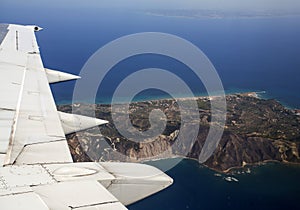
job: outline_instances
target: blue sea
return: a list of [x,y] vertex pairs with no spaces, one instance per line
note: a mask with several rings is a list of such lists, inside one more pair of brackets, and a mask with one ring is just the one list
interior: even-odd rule
[[[108,43],[123,36],[141,32],[161,32],[173,34],[188,40],[200,48],[212,62],[219,74],[226,92],[231,93],[253,91],[261,92],[262,97],[276,99],[285,105],[292,108],[300,108],[300,17],[240,18],[231,18],[217,19],[203,18],[199,19],[166,17],[162,16],[151,16],[142,11],[83,6],[45,3],[39,3],[35,1],[24,2],[14,1],[5,1],[0,3],[0,22],[26,24],[37,24],[45,29],[36,34],[40,47],[41,54],[45,67],[78,74],[89,57],[98,49]],[[298,201],[300,197],[300,166],[272,164],[251,168],[252,173],[237,175],[239,183],[228,183],[221,177],[214,176],[214,172],[191,160],[184,160],[167,172],[176,181],[170,188],[156,195],[130,206],[129,210],[148,209],[179,210],[188,209],[299,209]],[[202,95],[206,93],[201,81],[195,77],[188,68],[181,63],[173,59],[158,55],[148,54],[129,58],[122,61],[112,68],[110,72],[104,80],[99,89],[96,101],[102,103],[110,103],[114,91],[119,83],[130,74],[144,68],[160,68],[168,70],[181,77],[189,86],[196,95]],[[75,82],[51,85],[55,99],[58,104],[70,103]],[[154,90],[150,90],[137,95],[136,100],[151,99],[169,97],[165,92]],[[148,162],[159,167],[173,159]]]
[[[149,198],[130,206],[130,210],[138,210],[142,209],[146,210],[157,209],[179,210],[188,209],[194,210],[207,209],[254,210],[252,209],[266,210],[264,209],[281,210],[285,209],[294,210],[299,209],[299,204],[300,184],[299,180],[300,172],[300,167],[293,165],[284,165],[276,163],[270,163],[266,165],[251,167],[251,174],[243,173],[232,175],[240,181],[238,182],[228,182],[224,180],[224,176],[216,176],[214,171],[200,165],[197,161],[185,159],[175,167],[167,172],[170,176],[174,177],[175,181],[171,187]],[[162,168],[171,161],[177,160],[164,160],[149,162],[149,164]]]

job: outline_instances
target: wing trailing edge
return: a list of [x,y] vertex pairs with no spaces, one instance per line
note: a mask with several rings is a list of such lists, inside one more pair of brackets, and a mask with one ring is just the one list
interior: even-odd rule
[[41,209],[64,210],[76,209],[87,210],[127,210],[124,205],[128,205],[140,200],[166,188],[172,184],[173,180],[161,171],[152,166],[134,163],[92,162],[75,163],[39,164],[17,166],[15,165],[0,168],[0,184],[0,199],[1,209],[8,210],[12,209],[16,210],[27,209],[39,210]]
[[58,112],[50,89],[49,84],[79,78],[76,76],[44,68],[40,55],[34,32],[43,29],[37,26],[26,26],[10,24],[0,25],[0,70],[1,74],[0,81],[0,187],[0,202],[1,210],[19,209],[46,210],[68,210],[72,209],[85,210],[126,210],[125,206],[149,196],[171,185],[173,180],[163,172],[151,166],[141,164],[119,163],[85,163],[74,163],[64,134],[72,133],[96,126],[108,123],[108,121],[72,114]]

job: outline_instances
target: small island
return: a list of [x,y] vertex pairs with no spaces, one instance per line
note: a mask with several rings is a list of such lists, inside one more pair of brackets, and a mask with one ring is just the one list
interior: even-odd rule
[[[225,173],[229,172],[233,169],[243,167],[247,165],[259,164],[269,161],[300,164],[300,159],[299,155],[300,149],[300,121],[299,110],[292,110],[285,107],[277,101],[272,99],[267,100],[259,98],[255,93],[243,93],[241,94],[226,95],[227,107],[227,116],[225,129],[223,135],[217,148],[213,154],[204,164],[208,167],[216,171]],[[130,103],[129,113],[131,124],[137,129],[141,131],[146,131],[151,126],[149,120],[149,113],[154,109],[160,109],[166,116],[167,121],[165,129],[162,134],[153,139],[146,139],[140,142],[135,142],[125,138],[121,135],[112,123],[107,124],[107,125],[68,135],[67,139],[74,161],[121,161],[140,162],[153,159],[179,157],[183,156],[198,160],[199,155],[204,144],[210,125],[210,102],[211,98],[205,97],[198,97],[197,101],[199,109],[200,119],[197,123],[201,123],[197,139],[191,146],[189,141],[177,141],[177,137],[180,130],[180,113],[178,105],[174,99],[166,99],[136,102]],[[59,105],[58,110],[66,112],[71,112],[89,115],[88,111],[92,106],[96,111],[96,117],[112,122],[111,111],[111,106],[107,104],[77,104],[73,105]],[[119,110],[118,120],[125,122],[125,116],[122,115],[122,110]],[[188,154],[183,154],[183,150],[187,148],[192,148]]]

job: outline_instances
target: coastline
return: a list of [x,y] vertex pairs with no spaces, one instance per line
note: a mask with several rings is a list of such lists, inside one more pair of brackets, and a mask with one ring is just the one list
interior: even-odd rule
[[[297,141],[299,135],[295,136],[296,140],[291,140],[293,131],[298,133],[299,129],[291,127],[300,118],[293,111],[288,110],[277,101],[261,99],[258,92],[245,92],[227,95],[228,105],[228,112],[226,128],[219,145],[216,153],[206,162],[202,165],[206,166],[214,171],[227,174],[236,169],[240,169],[246,166],[263,164],[269,162],[281,162],[298,164],[300,163],[297,149],[300,145]],[[178,129],[180,129],[176,115],[178,111],[171,98],[166,99],[158,99],[149,101],[144,101],[132,103],[130,114],[136,115],[132,122],[135,127],[144,130],[148,128],[148,123],[147,114],[151,109],[160,107],[168,113],[169,121],[169,128],[166,127],[170,132],[148,142],[143,142],[137,143],[128,141],[114,130],[113,124],[101,130],[103,136],[108,137],[111,144],[132,161],[139,162],[153,161],[153,156],[156,160],[170,158],[184,158],[181,147],[189,147],[185,141],[176,143],[174,147],[172,143],[178,135],[174,135]],[[200,110],[202,127],[198,135],[197,144],[201,145],[205,142],[206,136],[209,126],[209,107]],[[111,122],[109,105],[98,105],[94,107],[98,116]],[[197,160],[200,151],[198,147],[193,147],[188,156],[189,159]],[[90,134],[88,132],[82,132],[81,138],[93,140],[94,137],[97,141],[97,134]],[[179,98],[176,100],[195,100],[199,99],[206,103],[210,99],[206,96],[201,96],[197,98]],[[107,160],[113,160],[118,155],[111,153],[108,149],[106,156],[100,159]],[[73,108],[82,109],[91,105],[75,104]],[[72,105],[60,107],[72,110]],[[93,151],[95,157],[102,152]],[[221,158],[226,154],[231,159],[225,159]],[[283,123],[284,127],[275,128]],[[89,143],[83,147],[90,148]],[[245,148],[247,155],[242,154]],[[164,151],[169,151],[164,155],[162,155]],[[277,133],[273,134],[274,128]],[[119,110],[120,114],[122,115],[122,110]],[[222,149],[224,154],[220,153]],[[200,103],[202,107],[204,103]],[[282,130],[278,133],[278,129]]]
[[[259,99],[268,100],[272,99],[275,100],[281,104],[286,108],[292,110],[298,110],[298,108],[293,106],[289,105],[283,101],[278,100],[276,97],[269,96],[267,91],[243,90],[238,90],[232,89],[234,90],[229,90],[225,91],[225,96],[234,95],[246,95],[254,97]],[[116,99],[117,103],[115,104],[121,104],[134,103],[150,101],[169,100],[175,99],[178,100],[192,100],[196,99],[209,98],[210,96],[204,93],[198,93],[193,96],[194,97],[179,96],[172,98],[173,97],[161,96],[155,96],[147,98],[145,97],[139,98],[135,98],[133,101],[129,102],[124,99]],[[56,101],[56,104],[59,106],[74,104],[94,104],[111,105],[111,100],[107,98],[107,99],[100,98],[95,101],[81,101],[77,102],[69,101]],[[221,95],[216,93],[211,96],[212,97],[216,97]]]
[[[178,159],[176,158],[181,159],[177,162],[181,162],[183,160],[189,160],[197,162],[200,166],[204,167],[216,173],[219,173],[225,176],[228,175],[235,175],[239,174],[239,170],[249,169],[251,170],[259,166],[268,166],[268,164],[278,164],[288,166],[296,166],[300,168],[300,163],[287,162],[283,162],[276,160],[265,160],[260,162],[254,163],[246,163],[245,165],[241,166],[237,166],[229,168],[226,170],[219,170],[212,168],[208,166],[203,163],[200,163],[197,159],[189,157],[180,156],[176,156],[164,158],[150,159],[146,159],[139,162],[144,163],[146,164],[150,162],[155,162],[164,160],[169,161],[167,160]],[[247,174],[251,174],[251,171],[250,173]]]
[[[158,96],[146,97],[136,98],[132,101],[129,102],[124,99],[120,98],[116,100],[117,104],[132,103],[150,101],[168,100],[175,99],[181,100],[188,99],[206,98],[210,97],[210,96],[205,93],[197,93],[192,97],[188,97],[184,95],[179,95],[174,97],[174,98],[166,96]],[[73,103],[76,104],[98,104],[109,105],[112,103],[111,102],[110,98],[103,99],[105,98],[96,98],[96,101],[88,101],[90,100],[82,101],[75,101],[77,102],[69,101],[56,101],[56,104],[60,106],[63,105],[69,105]],[[238,94],[256,93],[258,98],[264,99],[265,98],[259,96],[259,93],[266,93],[266,91],[262,91],[242,90],[238,90],[232,89],[234,90],[225,90],[225,96],[231,95]],[[215,97],[220,96],[220,94],[216,92],[217,93],[212,94],[211,97]]]

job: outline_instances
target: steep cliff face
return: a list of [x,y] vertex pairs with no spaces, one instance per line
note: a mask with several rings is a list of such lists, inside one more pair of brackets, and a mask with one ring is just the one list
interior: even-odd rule
[[[241,167],[246,164],[251,164],[269,160],[282,161],[279,154],[278,150],[274,145],[272,140],[259,137],[253,137],[249,138],[245,137],[229,132],[225,132],[217,148],[212,157],[207,160],[204,164],[212,168],[221,171],[226,171],[233,167]],[[195,158],[197,157],[198,149],[194,149],[192,157]]]
[[[227,96],[227,119],[225,130],[217,148],[213,154],[204,164],[213,169],[220,171],[228,171],[228,169],[235,167],[241,167],[247,164],[255,164],[264,161],[274,161],[300,163],[299,153],[300,149],[300,116],[285,108],[275,100],[267,100],[259,99],[246,94],[242,95],[233,95]],[[135,142],[125,138],[121,135],[112,123],[102,127],[92,129],[67,136],[72,154],[75,161],[84,161],[88,160],[97,161],[111,160],[130,161],[140,161],[149,159],[166,158],[176,156],[186,156],[191,158],[198,159],[199,155],[206,140],[210,124],[210,104],[208,98],[199,98],[198,102],[200,118],[199,122],[200,126],[196,141],[192,142],[189,138],[189,132],[181,128],[181,117],[179,108],[174,100],[163,100],[133,103],[130,106],[130,123],[137,129],[141,131],[147,131],[151,126],[148,119],[150,111],[154,109],[159,109],[165,113],[167,120],[166,127],[162,134],[154,138],[143,139],[142,141]],[[112,122],[109,105],[77,105],[77,109],[82,115],[89,106],[96,106],[96,116]],[[71,111],[72,106],[60,106],[59,109],[65,111]],[[121,109],[118,120],[125,123],[126,121]],[[186,132],[186,139],[178,139],[179,132]]]

